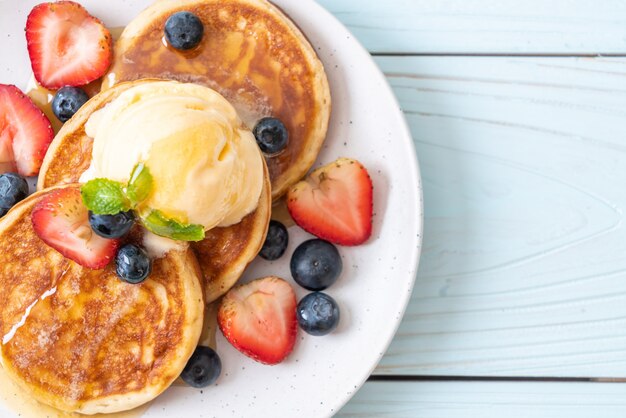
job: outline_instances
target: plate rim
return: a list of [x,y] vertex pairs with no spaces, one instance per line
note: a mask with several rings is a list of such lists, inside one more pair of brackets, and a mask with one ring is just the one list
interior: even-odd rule
[[[297,8],[308,2],[312,7],[318,8],[319,12],[334,23],[350,36],[352,42],[358,50],[359,54],[370,63],[375,72],[381,87],[395,107],[394,113],[399,120],[399,127],[405,140],[403,145],[408,148],[410,164],[409,169],[411,173],[410,179],[415,193],[411,195],[414,204],[418,210],[417,219],[417,231],[410,231],[416,235],[416,247],[411,255],[410,271],[413,276],[405,283],[405,289],[399,316],[395,321],[394,326],[389,328],[387,335],[379,340],[383,341],[375,362],[362,373],[359,384],[349,395],[345,395],[333,406],[333,410],[337,413],[351,400],[367,381],[388,350],[401,324],[411,299],[421,256],[424,227],[424,212],[422,180],[420,166],[415,143],[407,120],[398,100],[382,70],[369,52],[347,27],[334,15],[315,0],[299,0]],[[274,4],[275,0],[267,0]]]

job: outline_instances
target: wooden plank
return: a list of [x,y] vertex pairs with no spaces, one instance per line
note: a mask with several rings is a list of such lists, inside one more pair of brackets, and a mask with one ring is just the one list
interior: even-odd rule
[[377,60],[391,82],[410,123],[421,164],[425,207],[425,230],[421,264],[412,300],[402,326],[376,373],[385,374],[524,376],[601,376],[626,377],[626,188],[626,59],[542,58],[387,57]]
[[603,383],[490,382],[368,382],[340,412],[336,417],[347,418],[385,417],[438,418],[501,418],[505,416],[543,418],[565,417],[572,418],[587,418],[593,416],[600,416],[604,418],[623,418],[626,414],[626,385]]
[[600,2],[591,2],[587,0],[499,0],[391,0],[387,1],[371,0],[317,0],[342,21],[370,51],[378,53],[500,53],[547,54],[562,53],[569,54],[626,53],[626,3],[622,0],[604,0]]

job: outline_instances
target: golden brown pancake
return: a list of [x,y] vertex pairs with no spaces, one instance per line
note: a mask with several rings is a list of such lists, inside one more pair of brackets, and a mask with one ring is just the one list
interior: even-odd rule
[[271,189],[266,167],[265,170],[265,180],[257,210],[247,216],[239,223],[234,226],[213,228],[207,232],[204,240],[197,243],[192,243],[191,247],[197,256],[204,277],[205,299],[208,303],[215,301],[233,287],[242,274],[249,263],[257,256],[265,240],[271,214]]
[[[271,201],[269,178],[266,167],[264,185],[256,210],[244,218],[240,223],[224,228],[215,228],[207,231],[205,240],[198,243],[193,243],[192,248],[198,256],[198,261],[204,278],[206,303],[212,302],[228,291],[236,282],[246,267],[256,256],[264,242],[270,217]],[[152,82],[155,80],[139,80],[120,84],[100,93],[87,102],[61,129],[51,144],[43,162],[38,181],[38,190],[57,185],[77,182],[81,175],[90,166],[93,141],[85,132],[85,125],[93,113],[102,108],[124,91],[139,84]]]
[[38,400],[62,410],[92,414],[114,412],[133,408],[149,401],[166,389],[180,374],[196,346],[201,333],[204,305],[202,298],[199,268],[191,251],[171,251],[163,258],[153,261],[153,270],[148,279],[137,285],[125,283],[118,278],[111,264],[103,270],[90,270],[65,258],[38,238],[33,229],[30,214],[37,202],[54,188],[37,193],[15,206],[0,222],[0,332],[2,336],[2,364],[7,373]]
[[[205,85],[219,92],[233,104],[250,129],[260,117],[273,116],[282,120],[289,132],[289,144],[283,152],[276,156],[266,158],[272,185],[272,195],[275,200],[285,193],[288,188],[303,177],[315,161],[326,135],[331,104],[329,87],[323,66],[312,47],[294,23],[275,6],[265,0],[160,0],[138,15],[126,28],[116,44],[114,62],[109,74],[104,78],[103,90],[118,82],[149,78],[171,79],[184,82],[192,82]],[[199,17],[204,25],[204,37],[199,46],[192,51],[182,52],[169,47],[164,42],[164,23],[170,15],[181,10],[190,11]]]

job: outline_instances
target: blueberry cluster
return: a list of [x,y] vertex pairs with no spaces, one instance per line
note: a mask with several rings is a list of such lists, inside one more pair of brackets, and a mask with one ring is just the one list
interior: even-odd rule
[[[133,284],[137,284],[143,282],[151,272],[152,262],[145,249],[137,245],[129,243],[122,246],[117,252],[115,259],[117,276],[124,281]],[[111,239],[118,239],[127,235],[130,231],[135,222],[135,217],[132,211],[121,212],[111,215],[99,215],[89,211],[89,222],[92,229],[96,234],[104,238]]]
[[[290,268],[292,276],[296,283],[304,288],[313,292],[301,299],[297,307],[297,317],[300,327],[307,333],[317,336],[325,335],[333,331],[339,323],[340,313],[338,305],[332,297],[322,291],[334,284],[340,276],[343,266],[341,257],[336,247],[329,242],[321,239],[310,239],[300,244],[293,253],[290,262]],[[281,223],[272,219],[265,242],[259,256],[268,260],[275,260],[279,258],[285,253],[289,240],[287,228]]]
[[340,318],[339,308],[335,300],[327,294],[322,292],[336,282],[342,270],[342,260],[336,247],[328,241],[317,239],[312,239],[304,242],[297,247],[292,256],[290,263],[290,268],[292,276],[299,285],[313,292],[301,299],[297,307],[297,317],[300,327],[306,332],[315,336],[323,336],[333,331],[338,325]]

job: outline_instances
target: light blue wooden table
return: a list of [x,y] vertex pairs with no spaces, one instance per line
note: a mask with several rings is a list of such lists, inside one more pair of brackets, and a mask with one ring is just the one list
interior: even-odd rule
[[422,169],[425,209],[425,229],[422,259],[412,300],[397,336],[371,379],[341,412],[340,416],[403,417],[578,417],[626,417],[626,347],[626,56],[626,0],[551,0],[319,0],[322,4],[344,23],[371,52],[394,88],[411,127]]

